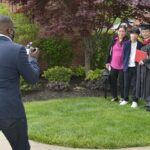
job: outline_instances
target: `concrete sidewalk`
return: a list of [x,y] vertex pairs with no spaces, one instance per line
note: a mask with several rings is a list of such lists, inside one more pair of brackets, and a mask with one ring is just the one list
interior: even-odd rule
[[[47,145],[45,144],[41,144],[36,142],[30,141],[31,146],[31,150],[88,150],[86,149],[80,149],[68,148],[56,146]],[[0,135],[0,150],[11,150],[11,146],[10,148],[9,144],[5,138],[2,134],[1,132]],[[142,148],[133,148],[119,149],[122,150],[150,150],[150,147],[146,147]],[[90,150],[92,150],[91,148]],[[95,150],[94,148],[93,150]]]

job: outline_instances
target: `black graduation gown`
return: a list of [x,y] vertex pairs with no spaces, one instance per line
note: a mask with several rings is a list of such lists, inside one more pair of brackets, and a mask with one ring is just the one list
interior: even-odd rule
[[148,44],[144,46],[143,46],[141,50],[147,52],[149,57],[148,58],[144,60],[144,65],[142,66],[138,65],[137,68],[137,80],[136,91],[136,95],[137,97],[145,100],[150,104],[150,43]]

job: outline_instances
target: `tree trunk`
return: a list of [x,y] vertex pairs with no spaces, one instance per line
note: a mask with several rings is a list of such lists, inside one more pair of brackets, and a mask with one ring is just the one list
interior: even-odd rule
[[91,68],[91,60],[93,53],[94,49],[93,51],[92,41],[92,37],[84,37],[83,39],[85,47],[85,68],[86,74]]

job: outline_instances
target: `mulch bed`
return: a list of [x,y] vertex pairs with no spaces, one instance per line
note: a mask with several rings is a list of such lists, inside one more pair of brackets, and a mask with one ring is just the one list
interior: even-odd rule
[[[39,88],[32,91],[30,91],[22,93],[22,97],[23,101],[37,101],[53,99],[57,99],[61,98],[61,99],[65,98],[78,97],[100,97],[104,96],[104,91],[99,89],[96,89],[92,90],[88,88],[86,88],[84,84],[82,79],[78,78],[80,79],[75,79],[71,80],[70,84],[70,88],[68,90],[58,91],[53,91],[48,89],[46,85],[48,83],[44,80],[41,80],[40,82],[42,86]],[[109,93],[108,94],[109,96]]]
[[34,91],[30,92],[24,93],[22,96],[23,101],[37,101],[53,99],[57,99],[61,98],[61,99],[65,98],[78,97],[88,97],[86,96],[91,97],[99,97],[104,96],[104,92],[101,90],[90,90],[85,88],[79,87],[75,87],[77,88],[73,88],[67,91],[51,91],[45,88],[44,88],[41,90]]

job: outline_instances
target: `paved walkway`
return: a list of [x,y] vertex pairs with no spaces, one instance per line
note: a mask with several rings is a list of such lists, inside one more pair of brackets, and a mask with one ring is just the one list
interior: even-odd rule
[[[30,141],[31,146],[31,150],[87,150],[85,149],[78,149],[68,148],[56,146],[52,146],[38,143],[36,142]],[[2,134],[1,132],[0,135],[0,150],[11,150],[11,146],[10,148],[9,144],[5,138]],[[143,148],[134,148],[120,149],[121,150],[150,150],[150,147],[147,147]],[[92,150],[91,148],[90,150]]]

